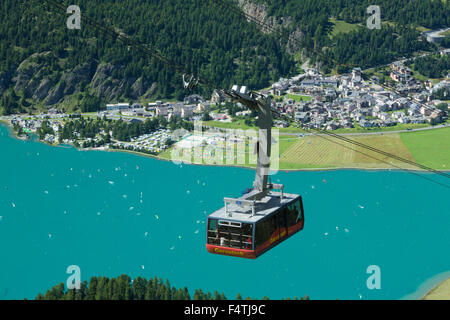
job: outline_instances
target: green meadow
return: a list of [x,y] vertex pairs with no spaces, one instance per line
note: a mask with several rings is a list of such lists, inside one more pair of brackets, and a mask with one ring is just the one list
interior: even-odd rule
[[351,24],[341,20],[337,20],[333,18],[330,18],[329,21],[334,25],[332,31],[331,30],[331,35],[332,37],[340,33],[348,33],[352,31],[357,29],[360,26],[357,24]]
[[400,135],[401,140],[408,149],[416,162],[436,169],[445,170],[450,170],[450,128],[439,129],[422,131],[402,133]]

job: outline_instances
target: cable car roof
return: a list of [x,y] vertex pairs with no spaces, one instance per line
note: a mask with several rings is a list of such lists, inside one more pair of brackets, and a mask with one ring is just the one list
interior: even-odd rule
[[[280,202],[281,192],[270,192],[268,195],[255,203],[255,213],[253,216],[251,207],[244,207],[234,204],[228,204],[226,212],[225,206],[211,214],[208,218],[219,219],[248,223],[255,223],[273,213],[278,209],[292,202],[301,196],[297,194],[293,194],[283,193],[283,198]],[[245,197],[244,194],[240,199]]]

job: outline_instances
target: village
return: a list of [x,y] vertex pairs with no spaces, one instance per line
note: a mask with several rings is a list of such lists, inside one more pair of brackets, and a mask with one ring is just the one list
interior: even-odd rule
[[[440,89],[450,90],[450,75],[438,83],[434,83],[430,80],[424,81],[418,81],[412,76],[413,72],[400,61],[389,64],[390,78],[394,86],[381,85],[379,77],[373,76],[367,80],[363,80],[362,69],[355,67],[350,74],[327,77],[322,75],[317,69],[309,68],[303,74],[287,79],[283,78],[273,84],[269,90],[261,90],[260,92],[274,97],[273,106],[280,113],[296,120],[291,122],[284,120],[275,120],[274,125],[278,127],[287,127],[291,126],[332,130],[343,128],[353,128],[357,126],[364,128],[379,128],[396,126],[398,124],[439,124],[448,120],[446,111],[436,107],[444,102],[438,99],[432,99],[433,93]],[[251,111],[242,109],[234,114],[230,114],[227,109],[221,107],[227,99],[216,89],[212,95],[211,100],[207,101],[199,95],[192,95],[185,98],[183,102],[177,102],[173,103],[157,101],[149,104],[145,107],[138,104],[121,103],[107,105],[107,115],[111,116],[119,111],[123,116],[134,117],[148,117],[161,115],[169,119],[173,116],[184,118],[190,121],[198,121],[202,119],[202,114],[206,112],[211,120],[225,123],[237,121],[237,117],[249,116]],[[450,50],[446,49],[441,54],[448,54]]]
[[[392,89],[380,84],[378,79],[375,75],[367,81],[363,80],[361,68],[353,68],[351,74],[330,77],[326,77],[319,73],[317,69],[307,69],[305,73],[289,79],[281,79],[272,85],[270,90],[263,90],[259,92],[274,96],[273,106],[282,114],[292,117],[305,128],[317,128],[329,130],[335,130],[341,128],[353,128],[357,125],[363,128],[384,127],[394,126],[398,124],[437,124],[445,122],[447,118],[446,112],[435,107],[443,102],[437,99],[431,99],[434,92],[443,88],[450,89],[450,81],[449,77],[435,84],[431,81],[419,82],[412,77],[412,71],[400,61],[390,64],[391,71],[390,76],[395,85]],[[201,116],[206,110],[211,120],[223,122],[229,122],[236,121],[235,117],[250,115],[250,111],[243,109],[232,115],[220,107],[226,100],[219,90],[215,90],[209,102],[198,95],[192,95],[185,98],[183,102],[168,103],[159,101],[150,103],[145,107],[139,104],[130,105],[129,103],[109,104],[104,115],[113,116],[120,112],[122,116],[135,117],[148,117],[160,115],[169,118],[174,116],[196,121],[201,120]],[[283,120],[275,120],[275,126],[282,127],[288,127],[294,124]],[[450,50],[446,50],[444,54],[448,54]]]
[[[434,92],[442,88],[450,89],[450,80],[448,75],[445,80],[435,84],[428,80],[423,83],[416,80],[411,76],[412,72],[400,62],[395,62],[390,65],[391,72],[390,77],[395,84],[395,88],[387,88],[381,85],[378,78],[374,76],[367,81],[363,80],[361,68],[353,68],[352,73],[340,76],[324,77],[315,69],[308,69],[305,74],[291,79],[283,79],[273,84],[270,93],[275,96],[284,96],[284,100],[276,103],[276,108],[283,114],[291,115],[306,128],[314,128],[332,130],[343,128],[353,128],[357,125],[362,128],[387,127],[394,126],[398,124],[437,124],[445,122],[447,118],[446,112],[436,107],[443,101],[430,99]],[[281,126],[290,126],[285,121]],[[307,102],[304,95],[309,97]]]
[[[261,93],[273,96],[272,107],[292,121],[279,119],[274,119],[274,126],[284,128],[312,128],[330,130],[359,128],[366,129],[393,127],[399,124],[413,124],[436,125],[448,121],[448,112],[440,106],[447,104],[442,101],[431,97],[438,90],[450,90],[449,74],[440,82],[426,81],[419,81],[412,76],[413,72],[404,65],[404,61],[396,61],[386,67],[390,80],[387,84],[381,84],[378,76],[364,77],[362,69],[355,66],[349,74],[330,76],[324,76],[316,68],[307,68],[304,73],[288,79],[280,79]],[[191,122],[210,120],[214,123],[230,123],[245,119],[250,122],[252,112],[235,103],[236,111],[232,113],[225,107],[227,100],[219,90],[215,90],[209,101],[196,94],[189,95],[183,101],[171,102],[156,101],[144,104],[140,103],[107,103],[101,112],[86,114],[63,114],[56,108],[49,109],[47,113],[33,116],[15,115],[4,117],[20,133],[35,133],[46,122],[46,132],[40,139],[50,144],[64,143],[73,144],[82,148],[100,148],[123,149],[148,153],[156,155],[169,148],[173,141],[172,133],[166,124],[175,118]],[[112,135],[112,132],[99,132],[96,137],[84,138],[74,133],[78,139],[73,140],[65,139],[61,140],[59,134],[67,121],[83,117],[103,119],[114,121],[121,120],[131,125],[142,123],[148,119],[163,118],[166,123],[153,132],[132,137],[130,142],[104,138]],[[449,54],[449,50],[445,50],[440,54]],[[184,137],[177,137],[178,141]]]
[[[51,145],[63,144],[72,145],[84,149],[97,149],[101,150],[114,149],[118,149],[138,152],[156,155],[169,148],[172,143],[172,137],[171,130],[161,127],[152,132],[133,137],[128,141],[122,141],[111,138],[114,135],[112,131],[107,132],[103,129],[93,137],[87,137],[82,135],[78,132],[72,132],[76,139],[62,139],[61,132],[64,126],[68,121],[81,118],[81,114],[71,115],[56,113],[58,114],[45,114],[34,116],[31,118],[23,118],[19,116],[14,116],[10,119],[10,123],[19,135],[19,137],[29,137],[28,134],[37,134],[45,125],[46,131],[38,138],[42,141]],[[129,124],[142,122],[141,120],[133,119],[128,119],[124,122]],[[101,119],[101,115],[99,114],[94,118]]]

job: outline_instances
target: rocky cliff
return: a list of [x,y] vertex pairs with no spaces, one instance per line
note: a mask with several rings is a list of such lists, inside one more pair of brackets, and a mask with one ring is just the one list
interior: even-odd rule
[[250,0],[237,0],[238,5],[244,13],[255,18],[262,23],[258,26],[262,32],[267,33],[273,33],[285,29],[291,30],[289,36],[289,40],[286,48],[288,53],[292,55],[296,53],[301,49],[298,42],[291,39],[296,39],[300,40],[304,35],[298,27],[294,25],[292,20],[290,16],[276,18],[278,17],[269,16],[268,13],[267,6],[263,3],[257,3]]
[[[43,102],[45,106],[50,106],[64,102],[70,96],[84,91],[88,89],[96,95],[106,101],[114,101],[126,94],[131,99],[137,99],[142,98],[149,99],[156,93],[157,89],[156,83],[149,83],[142,78],[128,77],[121,79],[116,79],[112,76],[119,73],[123,68],[123,66],[93,61],[87,62],[70,69],[64,70],[59,67],[61,61],[50,51],[36,53],[24,60],[13,73],[11,81],[13,87],[16,92],[23,92],[26,99],[32,99],[39,103]],[[0,96],[8,87],[8,78],[6,72],[0,75]]]

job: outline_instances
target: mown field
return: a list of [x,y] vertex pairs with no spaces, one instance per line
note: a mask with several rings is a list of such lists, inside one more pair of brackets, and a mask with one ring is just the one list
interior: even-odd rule
[[[321,136],[306,136],[302,138],[299,138],[283,152],[280,158],[280,167],[288,169],[317,168],[385,168],[394,167],[389,164],[408,168],[412,166],[406,166],[398,160],[391,159],[388,157],[334,138]],[[411,154],[402,142],[398,134],[384,134],[386,135],[346,137],[352,140],[373,147],[409,160],[414,160]]]
[[[355,145],[327,136],[314,136],[308,135],[303,137],[284,135],[279,135],[279,145],[273,147],[272,162],[278,160],[279,165],[274,167],[281,170],[335,168],[359,168],[364,169],[387,168],[394,168],[417,169],[416,167]],[[400,157],[412,161],[440,170],[450,169],[450,128],[444,128],[418,132],[394,133],[386,133],[382,135],[368,135],[346,136],[346,138]],[[253,146],[246,145],[242,152],[235,151],[236,158],[233,162],[230,157],[226,158],[225,152],[223,158],[211,153],[211,148],[201,149],[204,157],[202,161],[198,161],[201,155],[197,154],[197,161],[192,156],[190,161],[203,164],[235,165],[254,167],[255,159],[253,152]],[[171,159],[171,149],[160,155],[163,159]],[[245,162],[238,162],[238,156],[240,160],[245,156]]]

